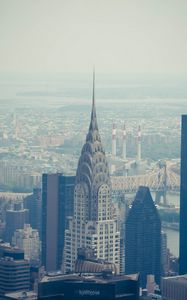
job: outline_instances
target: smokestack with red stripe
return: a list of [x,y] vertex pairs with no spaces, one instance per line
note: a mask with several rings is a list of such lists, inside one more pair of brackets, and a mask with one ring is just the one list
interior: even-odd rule
[[116,156],[116,126],[113,122],[112,136],[112,155],[115,156]]
[[137,145],[137,160],[140,161],[141,159],[141,128],[139,125],[138,130]]
[[122,153],[122,157],[125,161],[126,159],[126,128],[124,123],[123,134],[123,138]]

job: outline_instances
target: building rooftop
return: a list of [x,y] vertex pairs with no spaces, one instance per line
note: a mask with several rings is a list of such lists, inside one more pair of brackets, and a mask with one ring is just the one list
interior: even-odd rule
[[167,280],[175,282],[185,283],[187,286],[187,274],[183,275],[181,275],[169,277],[165,277],[161,280]]
[[4,294],[6,295],[4,296],[8,298],[6,299],[17,299],[21,300],[22,299],[27,300],[25,299],[32,300],[36,300],[38,299],[37,294],[32,291],[19,291],[21,292],[16,292]]
[[119,281],[129,280],[138,281],[139,277],[139,274],[123,275],[114,275],[110,272],[111,270],[108,273],[106,269],[106,271],[99,273],[92,273],[68,274],[65,275],[60,272],[51,272],[44,276],[41,281],[42,283],[46,282],[57,281],[65,281],[84,282],[90,282],[107,284],[108,283]]
[[25,265],[29,264],[28,260],[24,259],[14,259],[13,257],[9,257],[5,256],[5,257],[0,258],[0,264],[3,265],[7,265],[11,264],[9,265],[15,264],[13,265],[27,264]]

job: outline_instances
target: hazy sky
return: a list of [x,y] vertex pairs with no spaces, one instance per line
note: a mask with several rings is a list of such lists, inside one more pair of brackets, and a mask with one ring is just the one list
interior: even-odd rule
[[97,71],[104,72],[187,72],[187,0],[181,0],[0,0],[0,71],[37,71],[41,72],[90,71],[95,63]]

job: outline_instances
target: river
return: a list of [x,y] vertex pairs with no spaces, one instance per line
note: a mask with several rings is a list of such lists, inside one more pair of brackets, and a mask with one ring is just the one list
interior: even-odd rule
[[[179,256],[179,231],[165,228],[163,228],[163,230],[167,235],[167,246],[170,250],[171,253],[177,257]],[[179,193],[168,193],[167,196],[167,200],[168,204],[172,204],[176,206],[177,207],[179,207],[180,201],[180,197]],[[152,195],[154,200],[155,195],[153,194]]]
[[167,235],[167,246],[170,250],[170,251],[174,256],[178,257],[179,255],[179,231],[174,230],[165,228],[163,230]]

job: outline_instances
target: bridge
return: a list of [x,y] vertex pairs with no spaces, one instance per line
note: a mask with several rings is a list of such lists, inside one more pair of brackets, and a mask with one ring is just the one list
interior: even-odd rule
[[132,193],[137,191],[139,186],[148,186],[151,191],[156,191],[156,197],[155,202],[159,204],[162,196],[164,204],[167,204],[166,197],[166,191],[179,191],[180,184],[180,180],[179,169],[174,163],[168,162],[159,162],[152,170],[148,172],[144,175],[130,176],[111,176],[112,188],[114,194],[120,194]]

